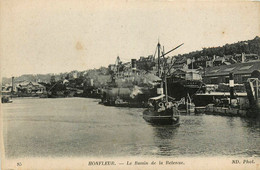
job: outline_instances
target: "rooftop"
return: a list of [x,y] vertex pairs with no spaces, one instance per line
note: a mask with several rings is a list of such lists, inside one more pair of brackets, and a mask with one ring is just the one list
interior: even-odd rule
[[255,70],[259,70],[260,68],[260,60],[257,60],[253,62],[239,63],[234,64],[230,65],[223,65],[214,67],[210,67],[205,69],[205,77],[214,76],[218,76],[227,75],[231,72],[235,74],[250,74]]

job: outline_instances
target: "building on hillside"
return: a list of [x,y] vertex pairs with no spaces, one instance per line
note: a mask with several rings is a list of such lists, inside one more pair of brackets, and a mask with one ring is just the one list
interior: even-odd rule
[[[237,60],[235,60],[233,55],[224,55],[225,61],[226,62],[231,63],[229,64],[234,64],[238,63]],[[227,65],[227,64],[226,63],[226,65]]]
[[206,65],[207,61],[205,60],[198,60],[194,62],[193,62],[189,65],[189,69],[196,69],[202,67],[204,67],[202,68],[206,67]]
[[[132,63],[130,62],[126,63],[124,65],[123,73],[123,77],[130,77],[134,74],[132,66]],[[134,70],[136,71],[138,69],[135,68]]]
[[72,75],[72,77],[73,79],[78,78],[78,73],[77,72],[73,72]]
[[10,94],[17,91],[16,86],[15,88],[14,77],[12,77],[11,84],[8,84],[2,85],[2,89],[1,90],[2,94]]
[[190,59],[189,57],[187,60],[187,64],[189,69],[196,69],[201,67],[205,68],[203,67],[206,67],[206,61],[210,60],[208,58],[208,56],[202,56],[200,57],[195,60],[195,58]]
[[244,61],[246,62],[255,60],[253,61],[257,60],[260,60],[260,56],[259,56],[256,54],[244,54],[245,56],[245,60]]
[[140,61],[141,60],[137,61],[136,62],[137,68],[141,70],[147,70],[145,71],[152,70],[155,65],[156,65],[155,62],[148,60],[144,60]]
[[207,62],[206,60],[206,67],[213,67],[213,61],[212,60],[208,60]]
[[144,56],[140,56],[139,62],[140,61],[144,61],[145,59],[145,57]]
[[172,75],[175,77],[187,80],[202,80],[202,78],[199,71],[194,69],[178,69],[174,71]]
[[121,62],[119,55],[116,59],[115,64],[112,64],[108,65],[108,71],[110,72],[114,72],[115,74],[119,74],[120,71],[122,71],[124,66],[122,60]]
[[183,63],[187,64],[187,57],[183,56],[185,57],[177,56],[176,55],[174,64],[178,65],[181,64],[185,64]]
[[45,86],[42,85],[38,83],[34,82],[31,82],[25,81],[23,82],[17,83],[16,86],[17,92],[20,92],[29,94],[33,94],[33,93],[37,94],[41,94],[45,92],[46,90]]
[[219,66],[224,64],[225,60],[225,58],[223,57],[217,56],[213,58],[213,66]]
[[176,69],[172,74],[173,76],[178,78],[185,79],[186,75],[186,71],[183,69]]
[[115,64],[112,64],[108,65],[109,72],[110,71],[114,71],[114,73],[117,69],[116,65]]
[[209,68],[205,68],[205,72],[203,75],[203,81],[207,84],[211,84],[228,83],[229,81],[229,73],[233,73],[234,75],[234,83],[236,83],[240,84],[246,82],[247,80],[255,70],[260,70],[260,60],[258,60],[256,61],[243,63],[239,63],[230,65],[223,65]]
[[208,67],[212,67],[213,65],[213,58],[206,56],[201,56],[195,60],[195,58],[191,59],[188,58],[187,60],[187,64],[189,69],[195,69]]
[[185,80],[202,80],[202,78],[199,71],[198,71],[194,69],[188,69],[187,71],[186,69]]
[[154,61],[155,60],[153,56],[154,55],[149,55],[148,57],[140,56],[140,59],[137,61]]
[[259,60],[260,58],[257,54],[247,54],[243,53],[241,54],[235,54],[233,58],[238,62],[241,63],[248,62],[254,60]]
[[[9,93],[13,92],[12,91],[12,87],[13,88],[12,84],[4,84],[6,85],[2,85],[2,94]],[[15,93],[16,89],[15,86],[13,90]]]
[[177,70],[178,69],[182,69],[187,70],[188,69],[188,65],[185,63],[181,64],[174,64],[172,67],[172,69]]
[[165,60],[166,64],[169,65],[174,63],[176,59],[173,57],[166,57]]
[[207,62],[209,61],[205,60],[196,60],[196,62],[193,58],[193,60],[189,60],[191,61],[187,63],[189,63],[188,66],[189,69],[197,69],[201,67],[203,68],[207,67]]
[[[145,57],[141,56],[139,60],[136,60],[136,67],[137,69],[144,70],[149,71],[147,70],[152,70],[155,65],[155,61],[153,56],[151,55],[147,56],[149,57]],[[133,58],[132,60],[134,60]]]

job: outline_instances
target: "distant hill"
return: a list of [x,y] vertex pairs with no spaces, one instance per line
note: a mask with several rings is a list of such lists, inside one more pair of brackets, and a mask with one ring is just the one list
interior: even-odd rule
[[[39,74],[35,75],[31,74],[27,74],[17,77],[15,77],[15,81],[16,83],[24,81],[31,81],[35,82],[39,80],[44,81],[42,82],[46,81],[48,82],[53,74]],[[3,77],[2,80],[2,84],[7,84],[11,82],[11,78],[9,77],[10,78]]]
[[[54,75],[56,79],[60,79],[63,76],[67,75],[67,73],[61,73],[57,75],[53,74],[28,74],[22,75],[18,77],[15,77],[14,82],[15,80],[15,83],[26,81],[39,82],[37,81],[44,82],[50,82],[51,76],[53,76]],[[7,84],[11,83],[11,78],[9,78],[3,77],[2,82],[2,84]]]
[[199,51],[195,51],[181,55],[173,56],[177,58],[176,63],[184,58],[190,58],[190,59],[194,58],[196,59],[202,56],[204,56],[213,57],[214,55],[218,56],[231,55],[244,53],[247,54],[255,54],[260,55],[260,39],[257,35],[254,39],[245,41],[240,41],[236,43],[231,44],[227,44],[221,47],[217,47],[203,48],[203,49]]

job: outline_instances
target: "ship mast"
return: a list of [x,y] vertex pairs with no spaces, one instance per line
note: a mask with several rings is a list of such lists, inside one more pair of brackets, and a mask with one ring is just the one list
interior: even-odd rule
[[[183,43],[176,47],[165,53],[164,50],[164,46],[163,49],[161,57],[160,54],[160,46],[159,41],[157,47],[158,45],[158,72],[159,72],[158,76],[162,78],[162,81],[164,78],[165,85],[165,93],[167,103],[168,101],[167,83],[167,79],[166,76],[170,71],[171,67],[168,71],[168,73],[166,73],[166,69],[167,61],[165,58],[165,54],[166,55],[175,50],[181,46],[183,45]],[[164,60],[163,67],[164,77],[161,75],[160,74],[160,69],[159,60],[162,56]],[[161,88],[163,88],[163,80],[161,83]]]
[[161,58],[160,53],[160,45],[159,40],[157,45],[158,51],[158,77],[160,77],[160,56]]
[[[166,67],[167,61],[164,61],[164,65],[163,68],[164,72],[164,76],[165,90],[166,102],[168,102],[168,98],[167,85],[166,71]],[[162,55],[164,59],[164,45],[163,48]]]

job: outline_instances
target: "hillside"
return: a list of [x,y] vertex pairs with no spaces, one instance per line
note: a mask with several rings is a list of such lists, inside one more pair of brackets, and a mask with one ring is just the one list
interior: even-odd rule
[[217,47],[203,48],[203,49],[198,51],[194,51],[189,53],[184,54],[175,56],[178,62],[184,58],[190,58],[190,59],[194,58],[196,59],[200,57],[200,56],[204,56],[213,57],[214,55],[218,56],[231,55],[244,53],[247,54],[255,54],[260,55],[260,39],[257,35],[254,39],[245,41],[240,41],[236,43],[231,44],[227,44],[221,47]]

